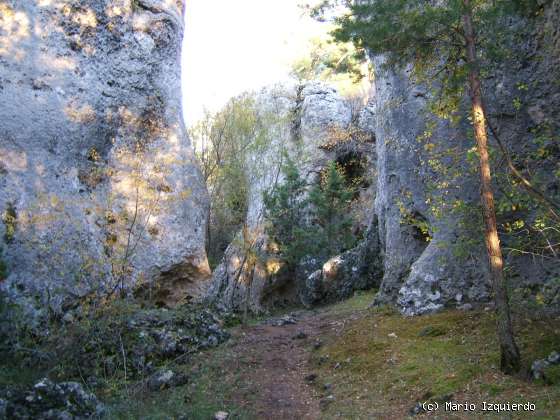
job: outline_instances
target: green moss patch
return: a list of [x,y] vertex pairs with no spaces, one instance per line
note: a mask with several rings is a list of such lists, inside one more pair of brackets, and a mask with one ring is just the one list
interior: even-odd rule
[[[480,404],[484,401],[505,402],[533,402],[537,407],[536,414],[545,417],[560,413],[560,387],[557,381],[548,386],[529,382],[525,379],[505,376],[499,370],[499,356],[495,333],[495,315],[488,311],[449,311],[418,317],[404,317],[386,308],[368,311],[364,316],[349,323],[341,335],[328,338],[326,344],[314,353],[310,361],[318,375],[317,385],[320,390],[325,383],[333,385],[323,395],[333,394],[335,399],[324,408],[325,418],[405,417],[418,401],[466,401]],[[552,350],[560,348],[559,319],[519,319],[516,331],[526,367],[536,359],[546,357]],[[442,410],[436,417],[448,418]],[[558,372],[550,374],[557,378]]]

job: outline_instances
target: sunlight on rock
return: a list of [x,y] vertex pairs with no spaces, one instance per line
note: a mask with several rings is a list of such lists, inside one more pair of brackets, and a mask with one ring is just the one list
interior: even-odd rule
[[337,273],[340,266],[343,260],[339,257],[335,257],[327,261],[323,266],[323,272],[325,276],[325,277],[330,278],[335,277]]
[[84,124],[93,123],[96,119],[96,115],[95,111],[91,105],[87,104],[80,105],[77,100],[73,99],[68,104],[65,108],[64,111],[68,117],[72,122]]
[[281,269],[282,265],[281,261],[278,259],[272,259],[272,258],[267,260],[266,264],[266,268],[267,274],[272,275],[276,274]]
[[42,55],[40,60],[42,65],[46,68],[50,68],[55,70],[64,71],[73,71],[76,67],[76,63],[73,59],[65,57],[54,57],[50,55],[46,54]]
[[30,24],[29,19],[25,13],[19,11],[15,11],[9,6],[5,4],[0,4],[0,35],[0,56],[4,55],[15,57],[17,61],[21,61],[25,56],[24,49],[17,45],[30,36]]
[[93,10],[87,9],[84,11],[74,12],[72,6],[66,5],[61,9],[64,16],[71,19],[74,23],[82,27],[88,27],[93,28],[97,27],[97,19],[96,15]]
[[27,152],[20,152],[10,149],[0,148],[0,161],[7,170],[12,171],[26,171],[28,168]]
[[151,19],[147,16],[143,14],[144,15],[134,15],[133,19],[132,24],[134,31],[149,32],[150,28],[150,24],[152,23]]
[[236,270],[240,267],[241,261],[239,257],[237,256],[235,256],[235,257],[231,259],[230,263],[234,270]]
[[130,14],[131,10],[130,6],[126,5],[122,4],[124,5],[114,5],[108,6],[105,12],[108,17],[113,18],[117,16],[122,16]]
[[179,143],[178,136],[174,133],[170,133],[170,135],[168,137],[168,142],[172,144],[173,145],[178,145]]

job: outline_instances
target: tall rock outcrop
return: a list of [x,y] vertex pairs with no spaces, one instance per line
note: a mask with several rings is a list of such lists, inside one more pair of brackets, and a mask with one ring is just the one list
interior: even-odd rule
[[[264,114],[273,114],[277,117],[268,126],[269,136],[267,150],[249,158],[250,185],[248,213],[244,229],[227,249],[220,265],[215,270],[209,295],[210,299],[232,309],[260,312],[275,305],[311,300],[321,300],[325,295],[323,288],[324,284],[309,283],[314,290],[306,290],[306,278],[321,265],[311,258],[303,262],[299,275],[285,272],[282,263],[265,233],[265,222],[263,218],[263,193],[272,189],[276,183],[282,180],[281,166],[283,153],[287,154],[296,165],[302,177],[310,184],[316,182],[321,172],[332,159],[342,163],[351,156],[366,159],[370,173],[364,175],[368,178],[373,177],[374,167],[373,138],[371,134],[360,142],[352,142],[348,133],[349,127],[359,119],[366,125],[366,119],[371,116],[366,109],[358,115],[349,102],[339,95],[332,87],[320,82],[310,82],[297,86],[282,86],[264,89],[258,96],[258,109]],[[362,192],[369,198],[363,200],[361,221],[365,230],[373,215],[372,197],[374,186],[373,182],[371,187]],[[344,131],[349,141],[342,141],[339,147],[330,148],[329,143]],[[344,287],[352,292],[355,287],[371,287],[372,283],[360,280],[355,285],[352,281]],[[315,293],[320,294],[316,299],[310,298]],[[356,266],[358,257],[351,259]]]
[[[429,112],[429,103],[434,94],[412,80],[410,69],[398,70],[384,67],[384,56],[373,56],[376,75],[374,95],[376,123],[378,179],[376,210],[379,222],[379,234],[384,256],[384,277],[376,303],[396,303],[404,313],[411,315],[434,311],[443,307],[488,300],[492,295],[487,277],[487,258],[483,242],[482,220],[479,205],[479,182],[475,156],[469,157],[473,152],[472,128],[466,119],[456,125],[436,118]],[[560,134],[558,108],[560,93],[558,83],[558,30],[552,28],[559,15],[560,1],[542,1],[543,11],[531,21],[516,19],[506,22],[521,41],[512,46],[511,58],[491,70],[484,82],[488,117],[517,161],[550,197],[559,197],[558,176],[549,176],[558,170],[558,149],[549,142]],[[530,231],[512,233],[501,227],[501,239],[508,268],[507,275],[512,289],[520,287],[538,288],[553,283],[560,274],[556,258],[544,247],[540,258],[536,254],[515,252],[519,238],[543,234]],[[535,225],[540,218],[534,210],[514,208],[501,222],[520,220]],[[495,182],[497,200],[504,199],[503,188],[509,181]],[[466,96],[460,114],[469,115],[468,100]]]
[[[436,310],[451,302],[459,304],[467,301],[488,299],[489,290],[485,270],[485,254],[481,235],[474,244],[465,244],[460,238],[462,227],[466,227],[463,213],[452,213],[453,203],[461,201],[475,206],[478,199],[476,178],[468,172],[465,163],[460,160],[472,146],[466,135],[466,127],[453,127],[448,123],[434,119],[427,111],[428,92],[421,86],[415,85],[410,78],[410,69],[401,71],[384,68],[383,57],[375,57],[376,77],[375,88],[378,177],[376,207],[379,223],[379,233],[384,255],[384,276],[377,303],[398,303],[406,314],[415,314]],[[459,249],[467,245],[468,249]]]
[[208,199],[181,117],[180,56],[183,28],[183,0],[102,0],[68,1],[1,0],[0,5],[0,197],[2,248],[8,274],[1,286],[13,296],[24,296],[57,310],[67,297],[82,297],[93,292],[109,293],[122,289],[171,305],[189,296],[198,296],[204,291],[210,275],[204,245]]

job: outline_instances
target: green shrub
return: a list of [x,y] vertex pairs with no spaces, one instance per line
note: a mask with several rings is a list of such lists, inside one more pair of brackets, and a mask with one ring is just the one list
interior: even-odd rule
[[17,220],[17,216],[16,209],[12,203],[8,203],[7,209],[5,211],[2,218],[5,228],[4,241],[8,244],[12,242],[14,238],[16,229]]
[[273,190],[264,194],[265,214],[267,221],[267,232],[271,239],[278,245],[279,253],[290,269],[294,269],[304,256],[316,257],[323,261],[352,247],[357,240],[352,232],[352,222],[349,209],[354,194],[346,181],[343,173],[333,160],[324,171],[319,182],[309,188],[301,177],[293,161],[286,156],[286,162],[282,169],[284,180]]
[[308,241],[307,236],[308,232],[305,228],[304,220],[307,204],[305,198],[306,186],[305,182],[301,177],[294,162],[289,157],[285,156],[286,162],[281,169],[285,180],[271,191],[264,194],[265,216],[268,222],[267,233],[278,246],[280,254],[290,269],[294,269],[299,260],[306,254]]

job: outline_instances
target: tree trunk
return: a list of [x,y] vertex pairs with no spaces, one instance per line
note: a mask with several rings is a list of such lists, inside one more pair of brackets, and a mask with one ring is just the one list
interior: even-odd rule
[[484,220],[486,229],[485,238],[490,267],[490,274],[494,295],[497,320],[497,332],[501,354],[501,371],[510,374],[518,371],[520,367],[520,354],[514,339],[507,293],[503,272],[503,260],[498,236],[493,194],[492,189],[485,116],[483,108],[480,77],[477,65],[475,35],[473,27],[469,0],[463,0],[465,8],[463,19],[463,25],[465,34],[467,58],[469,69],[468,77],[471,96],[474,130],[480,161],[481,191],[481,198]]

